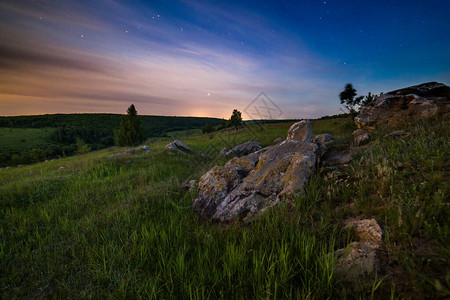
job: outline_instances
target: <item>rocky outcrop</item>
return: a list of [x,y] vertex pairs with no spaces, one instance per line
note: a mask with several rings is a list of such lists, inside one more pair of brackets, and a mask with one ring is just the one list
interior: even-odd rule
[[318,147],[315,143],[302,142],[295,140],[288,140],[269,148],[265,148],[240,158],[233,158],[222,167],[216,166],[199,179],[199,197],[194,200],[192,204],[193,208],[203,217],[219,221],[225,221],[242,220],[247,222],[274,206],[283,201],[291,201],[297,193],[301,193],[307,180],[315,171]]
[[231,157],[235,156],[240,157],[244,156],[262,149],[262,147],[259,142],[254,141],[250,141],[236,146],[230,150],[225,153],[226,158],[227,157]]
[[180,140],[175,140],[175,141],[166,145],[166,151],[170,154],[183,154],[183,155],[194,152],[193,151],[193,150]]
[[346,248],[336,251],[337,258],[336,271],[341,278],[345,280],[356,280],[361,279],[362,276],[373,276],[380,268],[380,259],[378,253],[382,243],[383,231],[375,219],[365,219],[363,220],[352,220],[346,221],[346,228],[351,228],[353,229],[358,240],[357,242],[353,242]]
[[355,119],[356,124],[358,128],[373,129],[378,126],[388,125],[389,126],[394,126],[401,121],[411,119],[415,119],[434,116],[440,113],[448,114],[450,110],[450,87],[444,84],[435,82],[430,82],[385,93],[378,97],[370,104],[361,108],[360,113]]
[[287,138],[286,140],[294,140],[308,142],[308,143],[312,142],[314,137],[312,133],[312,129],[310,120],[303,120],[296,123],[295,123],[289,128]]

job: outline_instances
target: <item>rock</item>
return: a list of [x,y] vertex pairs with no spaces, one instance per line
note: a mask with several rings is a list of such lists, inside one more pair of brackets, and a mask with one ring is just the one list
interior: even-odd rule
[[61,170],[68,169],[68,167],[66,166],[61,166],[57,169]]
[[373,219],[353,220],[347,220],[345,223],[345,228],[353,228],[357,237],[359,241],[363,242],[367,242],[375,244],[377,246],[381,245],[382,240],[383,232],[381,228],[376,220],[372,218]]
[[336,267],[336,274],[343,280],[347,281],[360,280],[364,276],[373,276],[376,272],[380,270],[380,265],[379,258],[377,254],[377,249],[371,243],[361,242],[352,242],[346,249],[340,249],[336,251],[337,260]]
[[122,153],[115,153],[117,154],[112,154],[107,157],[110,158],[119,158],[124,156],[128,154]]
[[220,157],[221,156],[226,156],[226,155],[229,150],[225,147],[219,152]]
[[207,154],[203,153],[202,152],[200,156],[204,159],[209,160],[210,158]]
[[285,140],[281,137],[279,137],[273,140],[273,144],[277,144]]
[[404,130],[396,130],[398,131],[394,131],[384,136],[386,138],[392,137],[393,139],[397,139],[403,136],[407,136],[410,134]]
[[331,135],[327,133],[328,134],[321,134],[314,137],[314,143],[316,143],[319,147],[320,157],[322,157],[326,152],[328,148],[327,147],[327,146],[330,142],[334,140],[334,139]]
[[262,147],[258,142],[254,141],[250,141],[236,146],[230,150],[225,154],[226,157],[230,157],[234,156],[241,157],[257,151],[262,149]]
[[318,147],[316,144],[289,140],[268,148],[263,149],[240,158],[233,158],[222,167],[216,166],[199,179],[199,197],[193,201],[192,206],[202,217],[220,221],[242,220],[247,222],[274,206],[283,201],[291,201],[297,193],[301,193],[307,180],[315,171]]
[[197,184],[196,180],[190,180],[186,182],[185,182],[182,187],[184,190],[189,191],[193,191]]
[[312,142],[314,137],[312,133],[312,129],[310,120],[303,120],[296,123],[295,123],[289,128],[287,138],[286,140],[294,140],[308,142],[308,143]]
[[180,140],[175,140],[175,141],[166,145],[166,149],[169,153],[173,154],[177,153],[179,154],[183,154],[192,153],[193,151],[193,150]]
[[328,151],[327,151],[323,154],[321,158],[323,162],[328,164],[329,165],[344,165],[348,164],[351,160],[352,158],[352,154],[351,152],[347,150],[341,151],[335,151],[332,149]]
[[367,144],[370,140],[370,135],[368,133],[364,133],[364,134],[356,136],[355,139],[355,143],[357,146],[361,146]]
[[149,147],[145,145],[140,148],[145,151],[147,151],[145,152],[151,151]]
[[327,133],[325,134],[321,134],[314,137],[314,143],[327,144],[334,140],[334,137],[331,135]]
[[380,259],[378,254],[382,241],[383,231],[375,219],[366,219],[362,220],[352,220],[346,221],[346,228],[353,228],[354,231],[358,240],[357,242],[352,242],[347,248],[337,250],[335,254],[337,255],[336,273],[344,280],[358,280],[363,276],[373,276],[380,268]]
[[363,129],[357,129],[351,134],[356,137],[357,136],[367,133],[368,133],[368,131]]
[[444,84],[435,82],[430,82],[386,93],[376,98],[373,102],[366,106],[361,107],[359,115],[355,118],[355,122],[358,128],[373,129],[378,126],[396,126],[399,122],[411,119],[415,119],[434,116],[440,113],[448,114],[450,110],[450,87]]
[[125,152],[125,154],[129,155],[133,155],[137,153],[136,152],[134,149],[127,149]]

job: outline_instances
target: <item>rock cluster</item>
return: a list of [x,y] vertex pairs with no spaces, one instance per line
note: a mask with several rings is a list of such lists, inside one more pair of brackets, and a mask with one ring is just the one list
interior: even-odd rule
[[378,97],[370,104],[361,108],[360,113],[355,119],[356,124],[358,128],[373,129],[378,126],[383,125],[395,125],[400,122],[413,118],[414,119],[434,116],[439,113],[448,114],[450,110],[450,87],[444,84],[435,82],[430,82],[385,93]]
[[242,220],[246,223],[282,201],[291,201],[297,193],[302,193],[305,184],[315,171],[319,147],[314,143],[308,142],[313,140],[310,121],[302,121],[295,124],[289,129],[288,140],[241,157],[236,157],[227,162],[224,166],[216,166],[201,177],[198,183],[199,196],[193,201],[192,206],[202,217],[220,221]]

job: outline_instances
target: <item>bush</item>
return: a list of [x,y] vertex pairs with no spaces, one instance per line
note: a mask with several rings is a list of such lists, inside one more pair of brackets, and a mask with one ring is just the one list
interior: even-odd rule
[[210,123],[208,123],[204,125],[201,130],[202,130],[202,133],[210,133],[215,131],[215,130],[214,126]]

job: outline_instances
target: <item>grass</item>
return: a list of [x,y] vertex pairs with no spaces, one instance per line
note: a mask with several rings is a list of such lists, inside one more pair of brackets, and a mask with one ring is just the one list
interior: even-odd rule
[[50,142],[50,136],[56,130],[53,128],[10,128],[0,127],[0,152],[20,152],[33,149],[34,148],[45,148]]
[[[263,131],[254,125],[248,129],[234,130],[211,134],[195,134],[181,139],[198,152],[207,153],[213,160],[204,160],[199,156],[174,156],[163,154],[166,141],[150,143],[151,152],[120,159],[107,159],[108,154],[125,150],[113,148],[43,163],[0,171],[0,251],[1,265],[0,290],[3,298],[169,298],[173,299],[196,298],[375,298],[446,297],[450,285],[448,232],[449,204],[448,119],[403,125],[412,135],[397,141],[384,138],[385,131],[374,132],[374,145],[369,149],[361,150],[348,168],[312,177],[306,188],[306,196],[296,198],[295,207],[280,206],[249,225],[236,223],[219,224],[201,220],[191,211],[190,204],[196,193],[181,190],[182,182],[192,178],[197,179],[214,165],[226,162],[214,156],[215,151],[249,140],[257,140],[267,147],[277,136],[285,137],[290,123],[266,124]],[[349,244],[354,238],[351,232],[343,229],[341,223],[344,218],[362,214],[375,217],[385,228],[384,257],[385,264],[377,280],[352,284],[341,282],[332,269],[336,260],[330,253]],[[353,128],[348,119],[314,121],[314,133],[328,132],[338,137],[336,144],[349,144]],[[356,211],[334,210],[339,205],[356,202]]]

